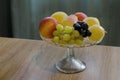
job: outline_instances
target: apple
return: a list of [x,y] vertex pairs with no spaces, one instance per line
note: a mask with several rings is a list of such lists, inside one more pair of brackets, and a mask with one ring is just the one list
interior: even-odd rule
[[81,12],[75,12],[77,13],[73,14],[77,16],[79,21],[83,21],[87,16],[85,13]]
[[53,33],[55,29],[56,31],[56,27],[57,23],[56,19],[55,19],[51,17],[46,17],[40,22],[39,26],[39,30],[40,36],[44,37],[45,38],[53,38]]

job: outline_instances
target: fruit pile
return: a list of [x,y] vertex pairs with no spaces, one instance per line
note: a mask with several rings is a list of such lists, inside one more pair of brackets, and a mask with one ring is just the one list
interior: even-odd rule
[[61,11],[53,13],[50,17],[45,17],[40,23],[39,28],[39,32],[42,37],[42,38],[51,40],[53,42],[56,44],[65,45],[74,45],[83,46],[87,43],[85,42],[89,42],[89,44],[95,44],[100,42],[104,38],[105,32],[104,28],[101,26],[99,21],[98,18],[94,17],[88,17],[85,13],[81,12],[77,12],[73,14],[69,15],[68,15],[64,12]]

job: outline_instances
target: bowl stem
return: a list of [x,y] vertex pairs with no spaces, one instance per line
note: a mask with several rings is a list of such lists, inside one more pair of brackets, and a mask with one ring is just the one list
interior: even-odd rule
[[65,73],[77,73],[82,71],[86,69],[86,64],[82,61],[81,61],[75,57],[74,50],[74,49],[72,46],[71,48],[67,47],[67,56],[56,64],[56,67],[58,71]]

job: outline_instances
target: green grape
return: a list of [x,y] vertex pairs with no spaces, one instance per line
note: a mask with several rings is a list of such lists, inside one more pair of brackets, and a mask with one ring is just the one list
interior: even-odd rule
[[71,33],[75,36],[74,37],[78,38],[80,35],[80,33],[76,30],[75,30]]
[[59,36],[60,40],[64,39],[63,38],[63,35],[61,33]]
[[75,40],[70,40],[69,43],[70,45],[75,44]]
[[60,40],[59,43],[65,45],[63,44],[67,44],[67,42],[63,40]]
[[59,31],[63,31],[64,28],[63,25],[59,24],[57,24],[56,29]]
[[56,36],[51,40],[55,43],[59,43],[59,38],[60,37]]
[[77,39],[76,38],[75,43],[80,46],[83,44],[83,40]]
[[64,34],[63,37],[64,42],[65,41],[69,41],[71,38],[70,34]]
[[71,35],[71,39],[74,40],[75,38],[75,37],[72,33]]
[[60,32],[56,30],[53,32],[53,36],[59,36],[60,34]]
[[73,33],[71,32],[75,29],[74,28],[70,26],[66,26],[64,29],[64,33],[68,34]]
[[84,39],[85,38],[81,35],[77,38],[83,41]]

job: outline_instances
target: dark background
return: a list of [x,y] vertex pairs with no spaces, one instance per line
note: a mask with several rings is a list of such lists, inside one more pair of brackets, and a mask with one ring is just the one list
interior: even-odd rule
[[0,0],[0,36],[2,37],[6,36],[4,37],[13,37],[12,31],[12,27],[11,18],[12,20],[11,15],[11,9],[10,0]]

